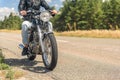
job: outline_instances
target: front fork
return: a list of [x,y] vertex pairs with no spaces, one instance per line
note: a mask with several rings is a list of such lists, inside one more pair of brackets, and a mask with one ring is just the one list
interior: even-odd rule
[[42,53],[46,52],[45,51],[42,38],[43,34],[42,36],[42,32],[38,24],[37,26],[38,33],[39,39],[39,44],[41,47]]
[[[42,40],[44,35],[43,35],[41,30],[38,24],[37,27],[39,39],[39,43],[41,47],[42,51],[43,54],[45,51],[44,45],[43,44],[43,40]],[[53,27],[51,22],[48,22],[48,33],[47,31],[46,35],[50,33],[53,33]]]

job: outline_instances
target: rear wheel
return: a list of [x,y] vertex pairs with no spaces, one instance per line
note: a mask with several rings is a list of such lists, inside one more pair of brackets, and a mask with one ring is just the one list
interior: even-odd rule
[[47,34],[44,39],[43,42],[45,51],[42,55],[43,62],[47,69],[52,70],[56,67],[58,57],[58,53],[56,40],[54,36],[54,34]]

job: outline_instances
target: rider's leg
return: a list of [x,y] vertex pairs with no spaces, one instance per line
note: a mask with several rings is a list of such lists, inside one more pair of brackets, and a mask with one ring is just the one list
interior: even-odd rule
[[22,55],[26,55],[27,53],[28,48],[27,50],[28,46],[28,29],[31,28],[32,24],[28,21],[24,21],[22,24],[22,34],[21,32],[22,36],[22,41],[24,45],[23,52],[22,50]]

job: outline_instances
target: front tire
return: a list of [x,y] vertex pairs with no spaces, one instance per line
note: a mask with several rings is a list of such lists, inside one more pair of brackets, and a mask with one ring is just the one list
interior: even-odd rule
[[[45,51],[42,55],[43,62],[46,68],[50,70],[52,70],[56,67],[58,58],[58,52],[56,40],[54,36],[54,34],[50,33],[52,34],[49,34],[45,35],[45,38],[43,40]],[[49,61],[48,57],[49,59],[49,54],[51,59]]]

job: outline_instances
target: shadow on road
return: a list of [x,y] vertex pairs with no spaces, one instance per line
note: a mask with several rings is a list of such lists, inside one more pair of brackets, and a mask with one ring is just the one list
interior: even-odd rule
[[29,61],[29,60],[25,58],[23,59],[19,59],[11,58],[9,59],[5,59],[5,63],[11,66],[18,67],[22,68],[22,69],[26,70],[37,73],[46,73],[50,71],[48,70],[44,67],[40,66],[34,66],[39,63],[44,63],[41,61]]

